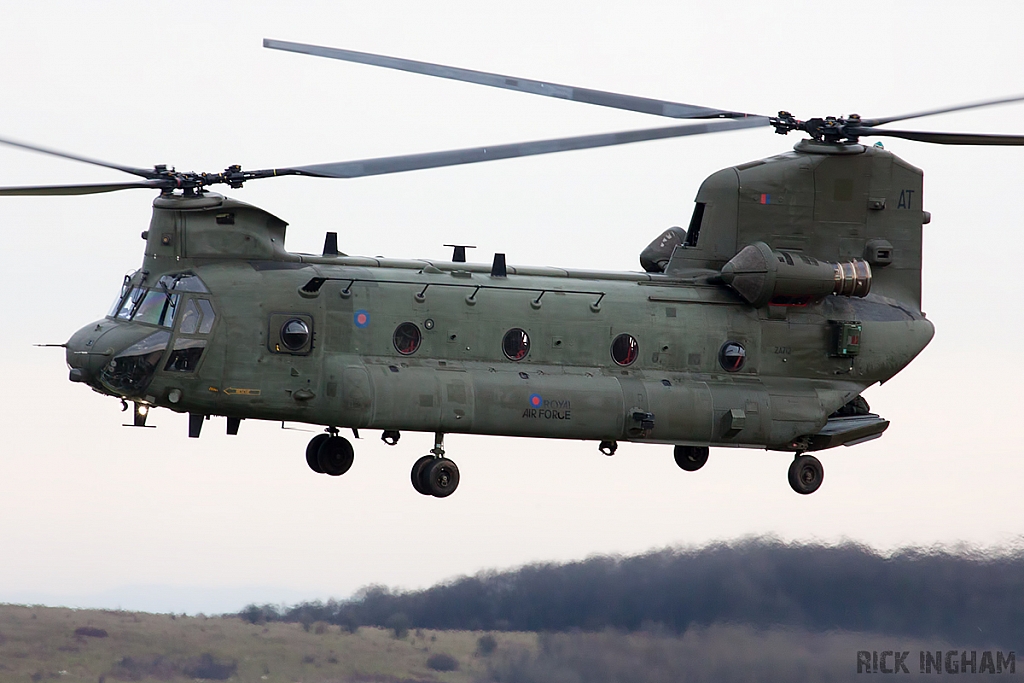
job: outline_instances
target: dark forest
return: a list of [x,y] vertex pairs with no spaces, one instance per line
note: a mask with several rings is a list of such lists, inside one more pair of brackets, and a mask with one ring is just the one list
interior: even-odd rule
[[1011,647],[1024,641],[1024,552],[991,555],[973,552],[905,550],[886,556],[854,543],[836,546],[786,544],[768,539],[690,549],[668,549],[630,557],[596,557],[565,564],[535,564],[507,571],[493,571],[457,578],[424,590],[404,591],[371,585],[347,601],[307,602],[290,607],[249,605],[238,615],[251,621],[329,622],[352,630],[359,626],[549,632],[598,631],[685,633],[688,629],[738,624],[761,629],[782,628],[816,632],[861,632]]

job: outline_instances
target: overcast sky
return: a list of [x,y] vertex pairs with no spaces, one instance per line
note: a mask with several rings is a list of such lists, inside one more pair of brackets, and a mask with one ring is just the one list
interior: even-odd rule
[[[821,454],[827,477],[817,494],[799,497],[786,484],[787,453],[717,449],[697,474],[678,470],[667,446],[623,444],[613,459],[600,455],[595,444],[451,435],[445,445],[463,474],[459,492],[445,501],[418,496],[409,485],[408,467],[431,446],[431,435],[407,433],[395,449],[364,433],[351,471],[341,479],[316,476],[303,462],[308,433],[247,421],[236,438],[224,435],[223,418],[209,422],[200,440],[187,439],[187,417],[158,409],[149,420],[157,429],[127,429],[118,401],[69,382],[62,350],[31,345],[64,342],[76,329],[104,315],[125,272],[139,267],[153,194],[140,190],[104,196],[0,199],[0,560],[0,601],[197,612],[233,611],[248,602],[344,597],[370,582],[413,588],[477,570],[770,534],[787,540],[856,541],[884,550],[906,545],[968,545],[997,550],[1017,542],[1022,531],[1021,379],[1024,148],[948,148],[892,139],[885,146],[925,172],[925,205],[934,219],[925,229],[924,309],[938,330],[930,347],[903,373],[865,396],[893,424],[881,440]],[[952,2],[630,2],[407,2],[27,3],[2,0],[0,4],[0,134],[138,167],[161,163],[197,171],[294,165],[656,126],[669,120],[263,49],[264,37],[376,52],[587,87],[765,114],[882,116],[1024,92],[1020,3]],[[503,250],[511,263],[636,271],[639,251],[664,228],[687,222],[700,181],[720,168],[783,152],[797,140],[756,130],[348,181],[289,178],[253,182],[231,194],[288,220],[288,248],[318,253],[326,230],[334,230],[347,253],[447,259],[446,242],[476,244],[479,261]],[[11,149],[0,149],[0,185],[127,180],[116,172]],[[906,128],[1024,133],[1024,104],[909,121]]]

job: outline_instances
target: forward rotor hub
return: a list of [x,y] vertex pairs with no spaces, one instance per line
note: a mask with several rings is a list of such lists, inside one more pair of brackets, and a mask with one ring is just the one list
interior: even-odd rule
[[183,190],[186,195],[203,192],[206,186],[217,184],[226,184],[235,189],[241,188],[244,182],[254,176],[241,171],[241,165],[234,165],[230,166],[220,173],[177,172],[173,167],[169,168],[165,165],[157,165],[150,176],[152,180],[160,181],[158,187],[163,194],[169,194],[176,190]]

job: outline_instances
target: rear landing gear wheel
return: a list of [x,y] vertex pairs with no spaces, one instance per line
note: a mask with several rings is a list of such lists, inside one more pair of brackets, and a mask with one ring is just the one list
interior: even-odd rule
[[707,462],[709,455],[709,447],[683,446],[676,445],[674,451],[674,456],[676,464],[682,469],[689,472],[696,471],[703,467]]
[[320,467],[318,460],[318,454],[320,446],[329,438],[329,434],[323,433],[312,438],[306,448],[306,461],[311,470],[319,474],[325,473]]
[[432,464],[435,459],[434,455],[425,455],[416,461],[413,466],[411,472],[411,481],[414,488],[418,493],[429,497],[432,494],[427,489],[425,483],[425,478],[424,474],[427,468]]
[[820,486],[823,481],[824,475],[823,467],[819,460],[813,456],[804,454],[798,454],[790,466],[788,475],[789,483],[795,492],[805,495],[815,492]]
[[428,494],[440,498],[446,497],[455,492],[459,482],[459,471],[454,462],[446,458],[436,458],[425,470],[423,477],[423,485]]
[[322,441],[318,450],[317,461],[322,472],[331,476],[339,476],[347,472],[353,464],[354,456],[354,450],[351,444],[347,439],[337,436],[329,436],[326,440]]

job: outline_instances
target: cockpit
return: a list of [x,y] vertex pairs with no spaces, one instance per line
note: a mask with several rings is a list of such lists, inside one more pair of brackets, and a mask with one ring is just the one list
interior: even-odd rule
[[121,291],[111,307],[106,321],[80,330],[68,343],[68,357],[73,379],[89,382],[102,391],[124,397],[141,396],[158,370],[186,374],[196,373],[217,318],[207,287],[196,274],[184,272],[162,276],[154,283],[147,283],[145,273],[136,273],[125,277]]
[[123,320],[130,320],[169,328],[173,326],[178,305],[182,292],[193,292],[208,293],[208,290],[198,276],[188,273],[181,273],[172,275],[164,275],[151,287],[139,285],[132,286],[133,276],[126,276],[121,292],[108,313],[108,317]]

